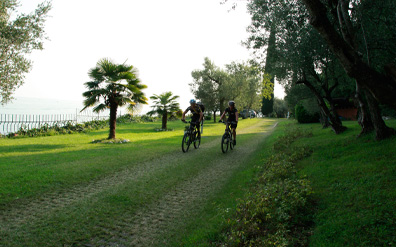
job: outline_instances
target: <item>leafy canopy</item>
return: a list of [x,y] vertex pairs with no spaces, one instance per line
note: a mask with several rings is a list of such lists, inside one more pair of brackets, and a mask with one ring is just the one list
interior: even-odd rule
[[148,115],[152,115],[156,114],[161,115],[167,114],[165,115],[170,116],[176,113],[180,108],[179,103],[175,101],[180,97],[176,95],[173,95],[173,93],[169,91],[170,92],[166,92],[159,95],[154,95],[149,98],[153,100],[154,105],[152,106],[153,110],[147,113]]
[[131,65],[113,63],[110,59],[104,58],[104,59],[99,60],[95,68],[91,69],[88,74],[92,81],[86,82],[85,85],[89,90],[83,93],[84,98],[85,96],[84,105],[82,111],[89,107],[94,107],[93,112],[100,112],[108,108],[128,105],[128,108],[134,108],[138,104],[147,104],[147,99],[142,91],[142,90],[148,87],[142,84],[141,83],[137,76],[137,70]]
[[18,87],[24,84],[25,74],[29,72],[32,66],[32,62],[25,56],[35,50],[43,50],[43,40],[47,38],[44,35],[44,23],[51,8],[51,2],[40,3],[34,13],[28,14],[21,14],[11,19],[10,17],[12,13],[16,11],[19,5],[19,2],[15,0],[1,0],[0,5],[0,103],[5,104],[11,100],[12,100],[12,95]]

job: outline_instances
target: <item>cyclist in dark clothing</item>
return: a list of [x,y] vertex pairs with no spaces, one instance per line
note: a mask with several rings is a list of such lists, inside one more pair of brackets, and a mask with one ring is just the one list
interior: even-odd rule
[[203,114],[200,107],[199,107],[194,99],[191,99],[190,102],[190,106],[183,112],[181,121],[185,122],[185,114],[187,114],[190,110],[192,114],[192,118],[191,122],[195,122],[198,130],[199,135],[200,133],[200,122],[201,122],[203,118]]
[[229,107],[225,109],[224,113],[221,116],[219,121],[220,121],[224,118],[225,114],[228,114],[228,119],[226,120],[230,122],[234,122],[236,123],[231,123],[231,127],[234,139],[233,144],[234,145],[236,145],[236,131],[238,120],[238,111],[235,107],[235,102],[233,101],[229,101],[228,106],[229,104]]

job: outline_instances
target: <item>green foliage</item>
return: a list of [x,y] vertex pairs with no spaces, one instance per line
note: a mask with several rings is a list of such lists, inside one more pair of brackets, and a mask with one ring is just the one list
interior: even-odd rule
[[[20,137],[30,137],[49,136],[66,134],[85,133],[95,130],[103,129],[109,127],[109,120],[108,119],[104,120],[94,120],[78,124],[70,121],[62,125],[57,124],[51,125],[46,124],[39,128],[34,128],[30,129],[26,126],[22,126],[17,132],[8,134],[7,137],[11,138]],[[126,114],[117,118],[117,123],[122,124],[133,123],[156,122],[160,120],[160,118],[147,115],[137,116],[133,116],[129,114]]]
[[226,73],[214,64],[209,58],[205,57],[202,70],[195,70],[190,73],[193,79],[193,82],[189,84],[192,92],[194,96],[202,102],[205,106],[207,110],[212,111],[219,111],[221,102],[225,100],[225,94],[222,87],[226,78]]
[[273,95],[270,99],[263,97],[262,100],[261,113],[262,111],[263,115],[267,115],[273,112],[274,111],[273,107],[274,103],[274,98]]
[[157,114],[161,116],[165,114],[169,117],[176,114],[180,109],[179,103],[175,101],[180,97],[171,93],[173,92],[166,92],[159,95],[154,95],[149,98],[153,100],[154,106],[150,106],[154,109],[146,114],[148,115],[152,115]]
[[44,30],[44,24],[51,6],[50,2],[44,3],[39,5],[33,14],[19,14],[10,18],[11,15],[15,15],[16,10],[19,4],[16,0],[2,0],[0,6],[0,56],[1,60],[0,65],[0,103],[4,104],[11,100],[13,92],[24,83],[25,74],[31,69],[32,65],[31,61],[25,57],[34,50],[43,50]]
[[396,110],[393,109],[385,105],[381,105],[381,110],[382,116],[394,118],[396,118]]
[[[356,246],[395,246],[396,218],[395,208],[396,186],[396,138],[392,137],[380,142],[373,140],[373,135],[356,138],[362,129],[356,122],[349,121],[344,123],[348,130],[341,135],[332,135],[330,131],[323,131],[319,124],[313,124],[299,125],[303,129],[312,130],[313,136],[307,139],[303,138],[298,141],[297,145],[306,145],[314,151],[312,155],[299,163],[299,174],[309,177],[314,193],[313,197],[316,203],[315,223],[310,240],[310,246],[329,246],[333,247]],[[396,128],[396,120],[390,120],[385,123],[392,128]]]
[[147,86],[142,84],[137,76],[137,70],[133,66],[124,64],[116,64],[109,59],[100,59],[97,64],[96,67],[91,69],[88,74],[92,81],[86,82],[85,85],[89,91],[83,93],[84,99],[85,97],[83,110],[89,107],[95,107],[92,109],[96,112],[100,112],[113,107],[128,105],[147,104],[147,98],[145,98],[144,93],[140,90],[147,88]]
[[52,126],[46,124],[39,128],[34,128],[30,129],[23,125],[17,132],[6,135],[11,138],[12,137],[31,137],[46,136],[50,136],[64,134],[85,133],[92,130],[96,130],[104,128],[108,126],[108,120],[94,120],[80,124],[72,122],[68,122],[64,125],[60,125],[56,124]]
[[175,119],[178,112],[180,113],[180,107],[178,102],[175,101],[180,97],[176,95],[173,95],[173,93],[169,91],[170,92],[166,92],[159,95],[154,95],[149,98],[153,100],[154,105],[152,107],[152,111],[151,111],[146,114],[151,116],[156,114],[162,117],[162,129],[167,129],[167,123],[168,119]]
[[268,74],[264,74],[262,84],[263,84],[262,93],[261,111],[263,115],[267,115],[271,114],[274,110],[274,85],[273,78]]
[[311,151],[306,148],[292,148],[292,144],[296,139],[307,136],[311,136],[311,133],[302,131],[298,129],[287,130],[285,135],[278,139],[273,148],[273,154],[261,168],[262,172],[258,179],[256,184],[250,193],[248,193],[245,199],[241,200],[237,208],[235,217],[227,220],[228,227],[223,246],[301,246],[306,245],[309,233],[309,226],[312,220],[309,214],[310,204],[310,197],[312,190],[308,180],[297,175],[296,162],[310,155]]
[[287,116],[288,110],[287,104],[285,100],[277,98],[274,98],[274,104],[273,109],[276,117],[281,118],[285,118]]
[[88,75],[92,81],[86,82],[85,85],[88,90],[83,93],[84,101],[84,108],[80,111],[82,111],[89,107],[93,107],[93,112],[100,112],[110,108],[109,139],[115,139],[116,119],[117,110],[119,106],[127,106],[129,112],[134,112],[134,108],[140,104],[147,104],[147,99],[142,91],[144,89],[148,87],[141,82],[137,75],[137,69],[133,66],[125,64],[116,64],[109,59],[105,58],[99,60],[94,68],[90,69]]
[[156,122],[160,120],[160,118],[158,117],[147,115],[137,116],[133,116],[129,114],[126,114],[122,116],[117,118],[117,123],[134,123],[151,122]]
[[[3,213],[16,209],[22,214],[11,215],[19,221],[5,220],[8,225],[2,225],[0,246],[56,246],[89,245],[92,240],[97,241],[92,246],[119,243],[120,225],[125,230],[131,229],[138,222],[129,219],[136,217],[139,211],[148,209],[157,212],[157,203],[166,200],[166,196],[175,192],[175,188],[183,192],[174,200],[170,199],[171,206],[180,217],[170,219],[171,227],[150,232],[151,238],[160,244],[148,244],[144,246],[162,246],[164,241],[170,246],[180,246],[180,239],[195,230],[198,224],[207,231],[208,220],[214,219],[208,214],[216,210],[212,202],[230,203],[234,205],[235,196],[226,196],[240,193],[238,185],[242,185],[251,178],[245,174],[247,164],[239,165],[240,169],[233,168],[232,178],[217,184],[216,172],[213,176],[213,186],[204,186],[210,190],[197,191],[203,200],[199,201],[184,196],[185,184],[189,181],[197,182],[198,186],[205,185],[199,177],[221,163],[218,148],[206,148],[187,156],[181,154],[180,145],[184,124],[180,121],[168,122],[175,131],[153,132],[158,123],[121,124],[117,131],[132,142],[121,144],[91,144],[92,139],[106,139],[106,130],[99,130],[84,134],[67,135],[35,138],[7,139],[0,139],[1,156],[0,161],[0,206]],[[257,145],[256,133],[269,130],[274,123],[272,120],[254,119],[250,121],[242,121],[237,128],[246,129],[252,134],[240,136],[240,145]],[[207,123],[205,143],[209,147],[212,143],[217,145],[219,136],[225,131],[222,124]],[[129,241],[121,244],[128,247],[135,237],[128,234]],[[227,161],[220,170],[229,172],[230,167]],[[161,209],[165,216],[170,213],[170,208],[166,207]],[[20,224],[20,218],[28,219],[28,224]],[[179,206],[185,208],[187,213],[178,211]],[[168,243],[175,238],[177,244],[169,245]],[[208,206],[204,211],[200,211],[204,206]],[[211,225],[211,230],[218,228]],[[186,200],[190,206],[185,207]],[[247,153],[243,157],[250,158]],[[255,155],[261,152],[257,149]],[[200,161],[197,166],[197,156]],[[155,212],[151,217],[156,218]],[[192,190],[196,186],[189,186]],[[51,210],[46,209],[49,204]]]
[[295,117],[299,123],[314,123],[319,122],[320,117],[318,113],[312,114],[311,114],[306,110],[302,104],[297,104],[295,107]]
[[259,71],[257,66],[233,62],[225,66],[225,70],[218,67],[206,57],[205,59],[202,70],[195,70],[192,72],[193,82],[189,84],[191,86],[191,90],[195,97],[203,103],[208,111],[224,111],[226,104],[229,100],[235,100],[238,109],[244,108],[253,109],[259,108],[260,102],[260,94],[262,90],[261,72]]

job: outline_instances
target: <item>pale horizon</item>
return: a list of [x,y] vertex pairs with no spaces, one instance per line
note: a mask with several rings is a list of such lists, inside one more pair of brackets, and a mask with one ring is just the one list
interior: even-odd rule
[[[233,62],[243,62],[250,58],[250,51],[240,44],[249,36],[245,29],[250,23],[250,16],[246,11],[245,2],[239,2],[236,10],[230,10],[231,4],[221,5],[219,0],[206,0],[139,1],[117,0],[111,2],[103,0],[67,1],[53,1],[53,7],[45,24],[46,35],[50,38],[44,42],[44,50],[34,52],[29,56],[33,62],[33,69],[26,75],[25,84],[18,88],[13,96],[17,98],[22,97],[83,101],[82,93],[86,90],[83,84],[89,80],[87,73],[102,58],[109,58],[118,63],[125,62],[136,67],[142,83],[149,87],[143,91],[147,97],[169,91],[180,96],[179,102],[182,109],[188,106],[188,101],[193,97],[188,84],[192,82],[191,71],[203,68],[204,57],[207,57],[220,67]],[[35,0],[21,0],[21,12],[31,13],[41,1]],[[275,84],[275,97],[283,98],[284,94],[280,84]]]

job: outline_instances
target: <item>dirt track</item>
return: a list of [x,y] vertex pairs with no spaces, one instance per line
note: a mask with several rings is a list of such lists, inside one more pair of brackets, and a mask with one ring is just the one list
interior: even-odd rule
[[[88,185],[66,189],[57,193],[47,194],[41,198],[23,204],[15,205],[7,211],[0,212],[0,222],[6,223],[0,226],[0,231],[4,233],[16,228],[22,223],[42,217],[51,211],[58,210],[87,198],[94,198],[97,194],[128,182],[139,181],[150,175],[173,166],[178,162],[187,158],[203,156],[211,150],[218,149],[220,154],[210,158],[210,163],[193,178],[179,183],[177,188],[174,188],[161,196],[160,199],[140,209],[132,214],[127,212],[120,219],[114,219],[114,225],[98,226],[102,232],[106,232],[107,238],[95,238],[86,243],[79,243],[83,246],[157,246],[166,245],[166,240],[159,240],[159,235],[168,232],[169,236],[175,234],[172,230],[174,223],[196,212],[205,202],[209,195],[215,193],[229,179],[233,172],[243,165],[246,159],[257,147],[273,129],[274,125],[240,145],[236,145],[236,150],[230,151],[225,155],[221,154],[219,140],[216,139],[208,143],[203,142],[199,150],[193,150],[188,153],[176,152],[145,163],[132,169],[128,169],[100,180],[95,181]],[[253,132],[265,123],[261,121],[255,126],[238,130],[238,134]]]

